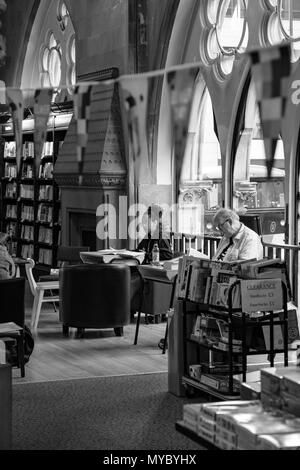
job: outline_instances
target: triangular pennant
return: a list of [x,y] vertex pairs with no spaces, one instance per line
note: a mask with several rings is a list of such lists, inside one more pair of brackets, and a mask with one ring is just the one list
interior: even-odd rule
[[120,83],[123,93],[122,92],[123,98],[122,103],[125,110],[126,121],[134,166],[134,176],[136,184],[150,184],[152,179],[151,176],[151,166],[149,156],[147,122],[148,98],[149,83],[147,77],[121,77]]
[[34,96],[34,113],[35,123],[34,136],[35,166],[35,171],[36,177],[38,174],[38,170],[40,166],[41,156],[42,158],[43,147],[46,139],[47,131],[47,125],[51,108],[51,102],[53,93],[53,89],[47,88],[49,89],[36,89]]
[[267,48],[249,52],[252,63],[252,74],[256,89],[256,93],[260,114],[266,154],[266,165],[268,178],[270,178],[274,162],[277,140],[281,131],[286,105],[286,100],[288,92],[288,78],[290,74],[291,66],[290,55],[291,57],[291,48],[289,43],[285,43]]
[[80,84],[75,88],[74,97],[74,115],[77,122],[77,163],[78,161],[79,186],[81,186],[83,181],[83,167],[86,149],[88,142],[88,133],[87,129],[90,116],[91,99],[91,95],[93,86],[92,84]]
[[190,67],[192,68],[182,70],[172,71],[167,74],[167,79],[169,88],[171,112],[173,122],[172,127],[174,134],[175,169],[177,196],[179,193],[179,189],[181,173],[187,139],[191,108],[194,92],[195,81],[199,71],[199,67]]
[[22,90],[13,88],[7,88],[6,91],[7,100],[7,104],[9,105],[11,110],[13,123],[15,140],[16,140],[16,152],[17,172],[19,176],[21,166],[22,148],[22,143],[23,139],[22,132],[22,123],[24,115],[24,111],[23,96]]

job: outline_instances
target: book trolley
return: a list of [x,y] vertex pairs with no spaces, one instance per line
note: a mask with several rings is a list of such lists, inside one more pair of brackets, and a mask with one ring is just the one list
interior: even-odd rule
[[[196,280],[198,294],[202,288],[202,294],[197,297],[210,302],[196,301],[192,293],[194,288],[190,285],[193,278],[191,266],[181,277],[181,281],[185,277],[184,297],[181,290],[178,286],[178,300],[181,304],[180,309],[182,313],[183,327],[182,336],[183,358],[183,370],[181,381],[186,390],[186,396],[192,396],[198,391],[208,396],[210,401],[234,403],[247,403],[240,400],[240,388],[242,382],[246,382],[247,376],[247,357],[253,355],[268,355],[269,366],[274,368],[274,358],[277,353],[283,353],[284,368],[288,366],[288,310],[287,306],[290,293],[288,280],[285,276],[269,277],[251,279],[236,276],[231,278],[225,289],[225,283],[217,287],[216,295],[207,295],[207,287],[201,286],[201,282],[207,285],[207,274],[203,268],[208,266],[204,262],[202,266],[200,261],[200,270],[203,281]],[[214,450],[220,450],[219,446],[210,437],[205,438],[205,428],[200,435],[196,432],[182,420],[175,422],[175,429],[207,449]],[[257,328],[263,329],[264,340],[257,343],[253,339]],[[189,405],[202,407],[202,403],[198,405]]]
[[[263,279],[247,280],[239,279],[229,285],[226,292],[227,300],[226,305],[217,305],[192,301],[188,299],[188,294],[178,302],[182,302],[183,322],[183,345],[184,367],[182,381],[188,396],[199,390],[220,400],[229,400],[236,399],[240,394],[240,383],[246,381],[247,367],[247,356],[267,354],[271,368],[274,364],[274,358],[277,353],[284,353],[284,366],[288,366],[288,318],[287,303],[288,297],[286,284],[280,279]],[[242,308],[248,307],[248,299],[242,297],[247,295],[246,288],[254,291],[254,299],[260,306],[267,305],[267,310],[249,313]],[[251,347],[251,337],[258,328],[263,328],[265,337],[268,341],[258,347]],[[218,326],[221,341],[217,341],[212,333],[214,324]],[[275,337],[275,331],[279,327],[282,334],[280,343]],[[240,293],[240,305],[236,306],[236,292]],[[185,293],[189,292],[190,275]],[[272,300],[277,295],[276,302]],[[257,302],[257,296],[261,298]]]

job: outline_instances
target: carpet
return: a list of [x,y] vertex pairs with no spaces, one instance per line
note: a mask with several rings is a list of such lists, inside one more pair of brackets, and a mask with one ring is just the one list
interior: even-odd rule
[[64,380],[46,382],[13,384],[13,417],[12,450],[175,450],[199,450],[200,446],[175,430],[175,421],[182,418],[183,404],[192,400],[175,396],[167,392],[167,373]]

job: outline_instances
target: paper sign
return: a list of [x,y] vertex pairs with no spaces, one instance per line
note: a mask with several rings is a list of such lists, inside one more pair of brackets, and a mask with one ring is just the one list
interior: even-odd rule
[[281,279],[262,279],[260,280],[242,280],[241,283],[242,311],[247,313],[261,311],[281,310],[283,306],[282,293],[282,283]]

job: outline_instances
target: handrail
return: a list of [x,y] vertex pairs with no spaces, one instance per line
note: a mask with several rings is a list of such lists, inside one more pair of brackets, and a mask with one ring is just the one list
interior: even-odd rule
[[296,245],[284,244],[273,243],[262,241],[263,246],[273,248],[287,249],[290,250],[300,251],[300,245]]

